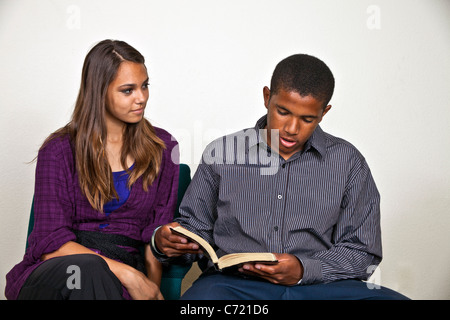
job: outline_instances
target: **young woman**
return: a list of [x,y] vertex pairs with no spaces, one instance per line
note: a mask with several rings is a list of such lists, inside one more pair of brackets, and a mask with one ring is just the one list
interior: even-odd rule
[[154,228],[172,221],[177,195],[179,167],[174,161],[178,160],[177,143],[168,132],[153,126],[143,117],[149,95],[148,88],[149,79],[142,54],[123,41],[104,40],[93,47],[86,57],[83,67],[81,85],[71,121],[64,127],[49,136],[40,149],[37,158],[34,205],[35,223],[23,261],[18,264],[8,273],[5,294],[8,299],[163,299],[159,289],[162,267],[152,255],[149,245]]

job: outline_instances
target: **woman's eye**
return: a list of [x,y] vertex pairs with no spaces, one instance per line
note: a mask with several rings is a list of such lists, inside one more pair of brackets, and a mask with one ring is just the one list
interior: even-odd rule
[[122,90],[122,93],[127,94],[127,95],[132,93],[132,89],[125,89],[127,90]]
[[148,89],[149,85],[149,83],[145,83],[143,86],[144,89]]

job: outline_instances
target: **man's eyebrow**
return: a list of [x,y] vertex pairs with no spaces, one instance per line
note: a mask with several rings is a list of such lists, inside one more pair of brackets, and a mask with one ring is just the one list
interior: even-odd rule
[[282,109],[287,112],[291,113],[290,110],[283,106],[278,104],[275,104],[277,108]]
[[314,115],[302,115],[301,118],[315,118],[313,119],[320,118],[318,116]]
[[[292,112],[290,110],[283,106],[278,104],[275,104],[277,108],[279,108],[283,110],[292,114]],[[319,117],[315,115],[301,115],[300,118],[311,118],[316,119]]]

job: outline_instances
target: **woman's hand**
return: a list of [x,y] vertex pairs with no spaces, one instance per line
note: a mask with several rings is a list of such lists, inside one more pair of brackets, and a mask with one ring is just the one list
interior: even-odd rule
[[135,300],[164,300],[164,299],[156,283],[155,283],[148,278],[141,272],[131,267],[125,266],[116,274],[124,287],[126,288],[131,297]]

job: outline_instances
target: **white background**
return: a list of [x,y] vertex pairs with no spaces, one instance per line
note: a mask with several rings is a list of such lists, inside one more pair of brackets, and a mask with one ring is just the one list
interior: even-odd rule
[[213,138],[253,125],[265,113],[261,88],[269,84],[272,71],[280,60],[293,53],[308,53],[324,59],[336,77],[336,89],[331,103],[333,107],[322,122],[323,130],[352,142],[366,157],[382,197],[382,228],[384,259],[373,280],[415,299],[450,299],[450,196],[449,144],[450,132],[450,1],[440,0],[299,0],[157,1],[0,0],[0,162],[0,289],[4,290],[6,273],[22,259],[33,190],[35,163],[31,163],[45,137],[69,121],[78,90],[83,60],[89,49],[97,42],[107,38],[124,40],[139,50],[146,58],[151,87],[146,117],[154,124],[173,133],[181,144],[181,159],[195,170],[203,147]]

